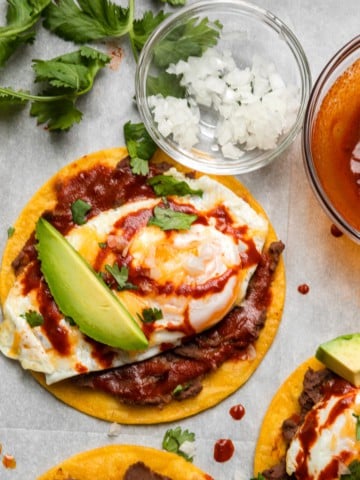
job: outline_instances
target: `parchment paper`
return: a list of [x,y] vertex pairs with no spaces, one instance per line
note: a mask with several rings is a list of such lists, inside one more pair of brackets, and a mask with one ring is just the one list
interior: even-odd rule
[[[256,372],[244,387],[215,408],[181,422],[156,426],[122,426],[118,437],[108,437],[110,424],[84,415],[62,404],[45,391],[13,361],[0,356],[0,442],[1,446],[0,480],[30,480],[67,457],[81,451],[106,444],[131,443],[161,448],[161,441],[166,429],[179,425],[196,433],[196,452],[194,462],[215,478],[227,480],[248,479],[252,476],[253,453],[261,421],[272,396],[281,383],[300,362],[313,355],[318,344],[338,335],[360,330],[358,313],[360,305],[360,248],[345,237],[336,238],[330,234],[331,222],[322,211],[309,186],[303,167],[300,142],[299,137],[287,151],[268,167],[240,178],[265,208],[286,248],[284,255],[287,275],[287,294],[283,320],[273,346]],[[0,252],[4,247],[7,237],[6,231],[34,192],[61,167],[84,154],[101,149],[124,144],[122,129],[125,121],[140,121],[133,101],[135,64],[126,41],[120,41],[113,45],[103,43],[95,46],[107,52],[121,46],[123,56],[100,74],[91,93],[78,104],[84,115],[82,122],[64,134],[51,134],[28,115],[28,108],[0,118]],[[260,0],[255,3],[275,13],[293,29],[307,54],[314,81],[331,56],[344,44],[359,33],[360,14],[357,0]],[[70,43],[62,41],[39,26],[35,43],[24,48],[11,59],[0,75],[0,85],[34,90],[31,58],[51,58],[77,48]],[[221,438],[230,438],[235,444],[235,453],[229,462],[217,463],[213,457],[214,442]],[[163,4],[154,0],[136,0],[137,17],[147,9],[165,8]],[[230,407],[241,403],[247,412],[241,421],[235,421],[229,414]],[[7,469],[1,464],[5,454],[14,455],[17,464],[15,469]],[[297,287],[305,282],[311,288],[307,295],[299,294]],[[6,0],[0,0],[0,15],[4,18]]]

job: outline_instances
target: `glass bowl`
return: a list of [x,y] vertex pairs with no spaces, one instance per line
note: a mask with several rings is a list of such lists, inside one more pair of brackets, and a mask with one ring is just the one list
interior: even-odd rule
[[306,56],[298,40],[289,28],[278,18],[270,12],[241,0],[212,0],[196,2],[167,17],[151,35],[143,48],[138,61],[135,84],[137,105],[143,122],[149,134],[161,149],[181,164],[202,172],[218,174],[239,174],[252,171],[268,164],[288,147],[301,129],[306,106],[311,87],[311,76]]
[[360,77],[360,36],[357,36],[340,49],[327,64],[318,77],[311,93],[305,115],[304,126],[302,137],[302,145],[305,168],[309,181],[317,198],[327,215],[338,228],[356,242],[360,244],[360,97],[359,93]]

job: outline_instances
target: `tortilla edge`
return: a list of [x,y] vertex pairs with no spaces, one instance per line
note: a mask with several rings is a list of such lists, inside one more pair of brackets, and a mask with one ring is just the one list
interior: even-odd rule
[[314,357],[310,357],[295,369],[280,386],[272,399],[264,416],[260,429],[254,453],[253,469],[255,478],[264,470],[272,467],[277,464],[286,452],[286,445],[281,433],[281,426],[284,420],[288,418],[292,415],[300,412],[300,407],[298,403],[298,399],[303,389],[303,378],[309,367],[316,371],[326,367]]
[[126,445],[115,444],[99,447],[78,453],[64,460],[39,476],[36,480],[65,480],[68,478],[80,478],[83,480],[92,480],[95,478],[106,477],[115,479],[114,473],[119,477],[115,477],[121,479],[129,466],[139,461],[143,461],[147,466],[157,473],[171,477],[174,480],[180,480],[185,477],[181,476],[186,472],[186,478],[190,480],[207,480],[211,477],[194,465],[178,455],[174,453],[167,452],[150,447],[135,445]]

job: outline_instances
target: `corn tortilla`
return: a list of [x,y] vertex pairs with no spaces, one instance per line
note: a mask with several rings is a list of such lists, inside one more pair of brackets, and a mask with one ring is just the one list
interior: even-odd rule
[[79,453],[65,460],[45,473],[39,476],[36,480],[117,480],[121,480],[129,466],[139,461],[141,461],[155,472],[169,477],[173,480],[209,480],[213,478],[203,472],[198,468],[178,455],[151,448],[134,445],[110,445]]
[[284,420],[301,411],[298,403],[298,399],[303,389],[303,378],[308,369],[319,370],[325,366],[314,357],[311,357],[300,365],[285,381],[281,386],[273,398],[270,404],[263,420],[258,439],[254,457],[254,474],[257,478],[258,473],[274,466],[279,462],[286,452],[286,445],[281,432],[281,427]]
[[[179,402],[173,401],[160,409],[156,406],[131,406],[122,404],[109,394],[76,386],[70,379],[48,386],[43,375],[32,372],[37,381],[56,397],[70,406],[87,414],[111,422],[130,424],[149,424],[173,421],[191,416],[216,405],[243,385],[256,369],[270,347],[274,339],[281,320],[285,296],[285,271],[283,259],[281,258],[271,285],[271,300],[268,308],[266,323],[254,345],[256,353],[253,358],[246,360],[233,360],[225,362],[218,370],[206,376],[203,382],[203,389],[196,397]],[[50,210],[56,205],[56,185],[61,179],[71,177],[80,171],[89,169],[100,164],[114,167],[128,154],[126,148],[113,148],[86,155],[64,167],[41,187],[24,208],[14,225],[15,232],[8,241],[4,253],[0,273],[0,302],[3,304],[15,280],[15,276],[11,264],[18,254],[26,241],[34,230],[36,222],[45,210]],[[210,176],[229,188],[246,201],[259,213],[267,217],[262,207],[245,187],[235,177],[219,176]],[[161,151],[157,151],[152,161],[173,163],[180,171],[190,171],[178,165]],[[265,249],[273,241],[277,240],[276,233],[269,221],[269,232],[266,240]]]

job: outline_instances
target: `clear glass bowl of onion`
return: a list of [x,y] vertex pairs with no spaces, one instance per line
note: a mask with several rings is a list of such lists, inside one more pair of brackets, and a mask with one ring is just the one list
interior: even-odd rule
[[137,105],[143,122],[149,134],[161,149],[172,158],[189,168],[208,173],[224,175],[245,173],[256,170],[268,164],[282,153],[293,141],[301,129],[306,105],[311,87],[311,76],[307,58],[299,41],[287,25],[272,13],[242,0],[213,0],[196,2],[170,15],[155,29],[143,48],[137,64],[135,84]]

